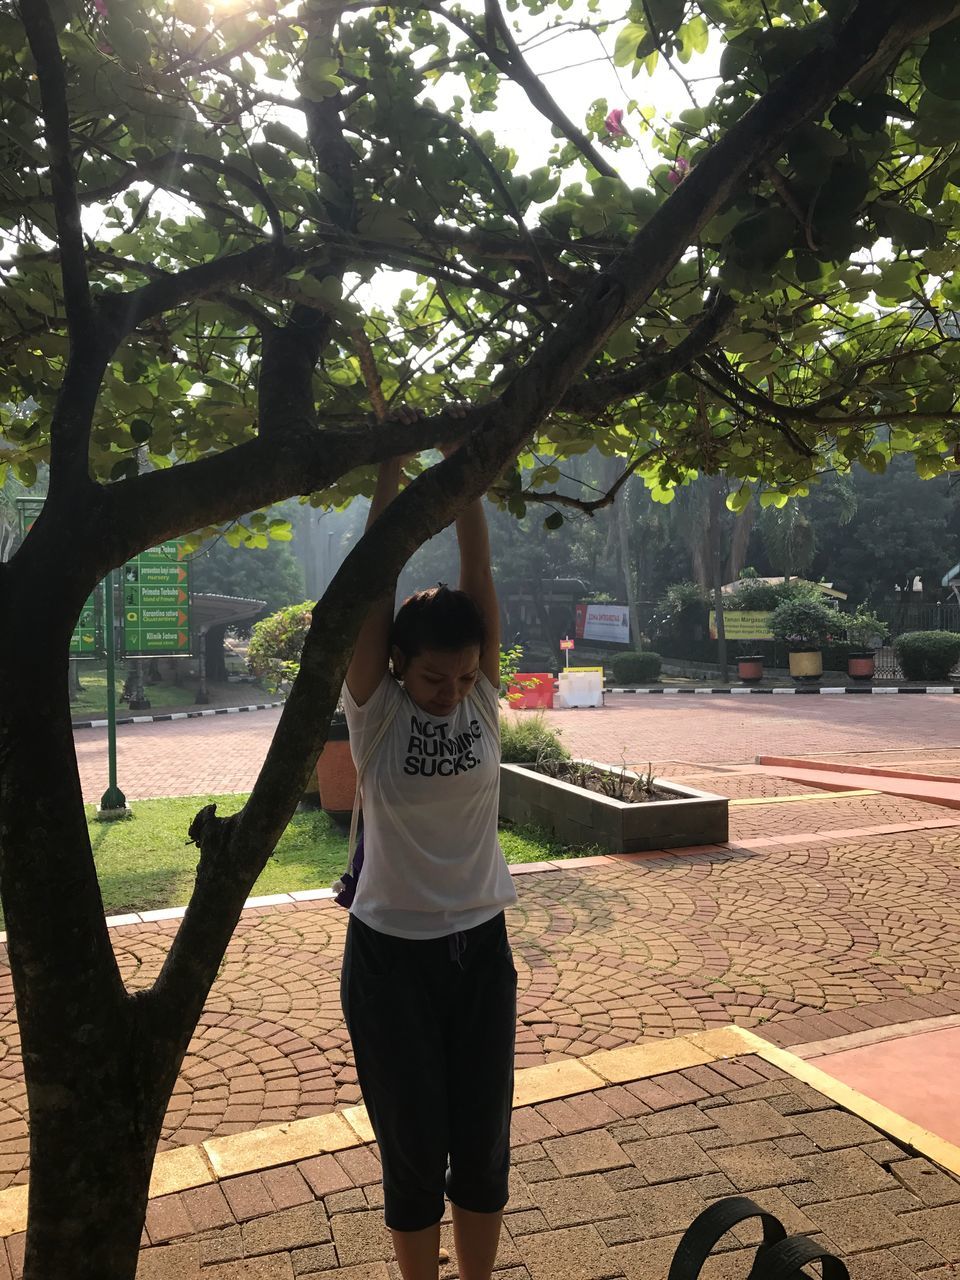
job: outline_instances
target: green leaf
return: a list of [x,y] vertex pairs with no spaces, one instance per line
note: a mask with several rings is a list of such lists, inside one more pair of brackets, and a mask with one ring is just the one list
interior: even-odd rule
[[647,30],[642,24],[630,22],[619,32],[614,49],[614,65],[620,67],[628,66],[636,60],[638,48],[647,36]]
[[920,76],[926,88],[942,99],[960,100],[960,22],[955,21],[940,27],[931,34],[928,47],[919,64]]
[[752,489],[747,485],[742,485],[739,489],[732,493],[727,495],[725,502],[727,507],[731,512],[738,513],[742,512],[748,505],[752,497]]
[[903,302],[910,298],[915,287],[917,264],[909,261],[897,261],[883,268],[876,290],[878,298],[886,302]]
[[658,34],[662,37],[675,33],[683,19],[685,8],[685,0],[645,0],[645,10],[648,14]]
[[262,128],[265,141],[286,150],[307,158],[311,155],[310,145],[307,139],[279,121],[270,121]]
[[142,418],[134,418],[130,424],[130,434],[135,443],[139,444],[143,444],[150,440],[153,430],[151,423]]
[[563,526],[564,522],[564,516],[558,511],[554,511],[544,519],[544,528],[551,531],[557,530]]
[[249,152],[251,157],[259,169],[269,177],[280,180],[287,179],[295,176],[296,169],[286,153],[278,147],[268,142],[258,142],[250,145]]
[[32,488],[36,484],[37,476],[37,467],[32,458],[24,458],[14,464],[14,470],[17,477],[21,484],[28,489]]
[[902,205],[886,201],[876,201],[873,207],[876,221],[879,229],[896,243],[907,249],[923,249],[928,247],[936,229],[931,220],[923,217]]

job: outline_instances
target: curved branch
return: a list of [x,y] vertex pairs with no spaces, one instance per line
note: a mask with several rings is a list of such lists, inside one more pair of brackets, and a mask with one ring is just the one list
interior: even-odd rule
[[[562,110],[526,61],[500,9],[498,0],[485,0],[485,11],[487,26],[487,40],[480,46],[493,63],[523,89],[532,105],[566,136],[597,171],[604,176],[620,179],[617,172]],[[496,44],[497,35],[502,39],[507,51],[503,53]]]
[[722,332],[735,310],[735,302],[727,295],[719,294],[687,336],[669,350],[648,356],[635,369],[602,377],[595,377],[571,387],[563,396],[558,407],[572,412],[588,412],[602,410],[613,402],[641,394],[673,374],[685,370]]
[[522,497],[525,502],[534,502],[552,505],[562,505],[574,508],[592,517],[596,512],[613,504],[621,488],[649,455],[644,455],[637,458],[627,466],[614,483],[600,498],[589,500],[581,499],[555,492],[540,493],[524,491]]
[[70,123],[64,68],[56,29],[46,0],[29,0],[20,10],[37,71],[44,121],[44,136],[48,154],[66,312],[72,342],[87,342],[92,336],[92,310],[75,174],[70,151]]

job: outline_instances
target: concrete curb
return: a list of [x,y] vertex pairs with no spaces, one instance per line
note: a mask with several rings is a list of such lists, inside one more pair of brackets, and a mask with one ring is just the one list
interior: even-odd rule
[[[153,723],[241,713],[275,708],[284,705],[281,700],[266,703],[245,705],[232,707],[221,707],[163,713],[122,717],[115,720],[118,726],[124,725]],[[109,724],[105,718],[85,721],[73,721],[73,729],[104,728]]]
[[960,694],[960,686],[866,686],[862,687],[778,686],[763,688],[748,686],[729,686],[723,687],[707,686],[685,687],[666,686],[640,687],[607,687],[603,691],[608,694],[687,695],[798,695],[802,696],[819,695],[887,695],[892,694],[915,695],[920,694],[943,695]]

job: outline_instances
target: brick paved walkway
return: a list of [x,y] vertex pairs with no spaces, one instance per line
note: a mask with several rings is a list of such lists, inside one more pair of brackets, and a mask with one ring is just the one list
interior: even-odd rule
[[[697,763],[752,762],[757,754],[799,755],[846,751],[932,749],[960,743],[960,700],[927,696],[888,698],[707,698],[679,701],[612,695],[606,708],[549,712],[548,719],[562,729],[566,744],[577,754],[608,762],[670,764],[670,773]],[[265,711],[197,720],[122,727],[117,731],[120,786],[131,799],[167,795],[249,791],[264,757],[280,711]],[[106,731],[80,729],[75,736],[84,795],[92,803],[106,787]],[[953,755],[960,758],[960,745],[955,745]]]
[[[748,1026],[900,1000],[944,996],[936,1012],[960,1012],[960,833],[949,829],[899,836],[801,844],[783,842],[595,863],[586,860],[549,871],[534,866],[517,880],[521,901],[509,920],[521,985],[517,1065],[524,1066],[732,1022]],[[169,1108],[162,1147],[194,1143],[211,1136],[320,1113],[360,1098],[337,995],[345,913],[328,902],[245,911],[200,1024]],[[0,1186],[25,1180],[27,1152],[24,1094],[9,974],[3,973],[0,993]],[[176,922],[112,929],[121,972],[132,989],[149,983],[158,971]],[[840,1034],[851,1026],[831,1023],[808,1038]],[[931,1017],[930,1006],[911,1004],[909,1018]]]
[[[960,1254],[960,1181],[898,1147],[866,1123],[757,1057],[749,1055],[514,1111],[513,1181],[496,1273],[498,1280],[664,1280],[681,1231],[709,1202],[726,1195],[745,1193],[782,1219],[789,1231],[811,1234],[847,1257],[853,1280],[952,1280]],[[345,1280],[399,1280],[380,1208],[379,1164],[375,1147],[359,1147],[151,1201],[138,1280],[292,1280],[296,1276],[338,1276]],[[704,1280],[745,1280],[759,1236],[754,1223],[725,1238],[725,1250],[703,1273]],[[447,1223],[441,1240],[454,1257],[440,1276],[456,1274],[451,1230]],[[6,1241],[14,1271],[22,1251],[22,1235]]]

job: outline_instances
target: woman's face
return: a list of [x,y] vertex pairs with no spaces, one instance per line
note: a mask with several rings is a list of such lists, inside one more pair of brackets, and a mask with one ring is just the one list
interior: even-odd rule
[[470,646],[455,651],[427,650],[408,660],[396,647],[393,652],[394,671],[403,681],[406,690],[421,709],[436,717],[442,717],[451,714],[460,702],[472,691],[479,674],[480,646]]

